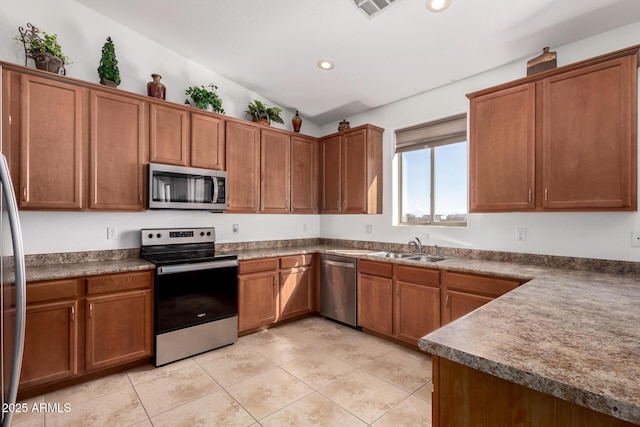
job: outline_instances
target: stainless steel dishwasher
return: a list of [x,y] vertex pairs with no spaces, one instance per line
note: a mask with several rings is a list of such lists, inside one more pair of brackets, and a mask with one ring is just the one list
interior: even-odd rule
[[333,319],[351,326],[357,327],[357,286],[356,282],[357,262],[355,258],[334,255],[322,254],[320,276],[321,280],[320,291],[320,314],[328,318]]

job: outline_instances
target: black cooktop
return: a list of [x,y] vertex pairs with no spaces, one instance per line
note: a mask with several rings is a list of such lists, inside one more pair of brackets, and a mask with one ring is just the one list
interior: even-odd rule
[[221,261],[237,259],[237,255],[231,254],[221,254],[217,253],[213,250],[198,250],[196,251],[174,252],[144,253],[140,254],[142,258],[157,265],[167,265],[186,264]]

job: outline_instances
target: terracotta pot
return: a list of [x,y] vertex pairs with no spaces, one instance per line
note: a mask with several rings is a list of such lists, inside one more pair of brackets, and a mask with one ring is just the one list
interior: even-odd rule
[[252,121],[256,123],[261,125],[270,126],[270,122],[266,119],[262,118],[261,119],[253,118]]

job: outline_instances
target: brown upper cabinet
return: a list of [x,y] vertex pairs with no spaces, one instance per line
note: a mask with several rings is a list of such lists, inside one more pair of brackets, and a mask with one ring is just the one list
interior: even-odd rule
[[225,127],[223,119],[212,114],[195,111],[190,107],[186,107],[151,103],[149,107],[150,145],[150,161],[160,163],[219,170],[225,170]]
[[467,95],[470,99],[470,212],[510,211],[539,211],[560,210],[564,211],[613,210],[628,211],[637,210],[637,84],[638,50],[636,46]]
[[320,142],[319,155],[321,176],[319,194],[321,213],[343,213],[376,214],[382,213],[382,129],[372,125],[364,125],[322,138]]
[[90,147],[89,208],[103,210],[144,210],[144,165],[146,149],[145,116],[145,106],[143,102],[133,98],[95,90],[90,90]]
[[231,121],[226,121],[226,154],[227,176],[227,202],[228,212],[258,212],[260,207],[260,128],[254,125]]
[[23,67],[7,67],[3,66],[3,82],[8,88],[3,90],[3,103],[10,106],[4,114],[8,115],[9,129],[2,134],[9,139],[10,167],[14,178],[19,207],[23,209],[54,210],[117,210],[132,211],[143,210],[144,179],[143,166],[146,156],[145,104],[137,99],[108,90],[92,90],[61,76],[50,77]]
[[246,123],[228,120],[227,124],[226,147],[228,194],[228,212],[296,213],[317,213],[317,188],[316,139],[310,137],[292,136],[289,132]]

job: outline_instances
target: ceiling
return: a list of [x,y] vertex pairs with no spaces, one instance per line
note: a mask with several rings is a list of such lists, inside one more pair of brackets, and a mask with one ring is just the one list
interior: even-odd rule
[[[556,47],[640,20],[639,0],[454,0],[446,11],[434,14],[426,9],[424,0],[397,0],[375,17],[369,19],[351,0],[76,0],[82,4],[187,57],[288,109],[298,109],[302,117],[318,125],[324,125],[363,111],[393,102],[514,61],[537,56],[545,46]],[[332,71],[319,70],[317,63],[322,58],[336,62]]]

